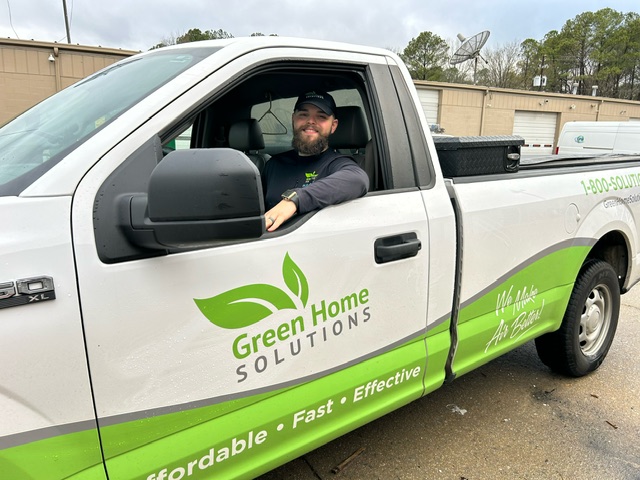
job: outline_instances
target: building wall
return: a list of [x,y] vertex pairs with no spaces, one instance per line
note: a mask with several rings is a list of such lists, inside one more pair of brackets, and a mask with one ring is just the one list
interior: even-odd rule
[[0,126],[37,103],[60,90],[105,67],[137,52],[122,50],[43,42],[6,39],[0,39]]
[[515,111],[550,112],[558,114],[556,141],[562,127],[567,121],[624,121],[640,119],[640,102],[597,97],[504,89],[423,81],[415,80],[415,84],[418,89],[438,90],[440,100],[438,120],[439,125],[445,129],[445,133],[458,136],[477,135],[509,135],[513,133]]

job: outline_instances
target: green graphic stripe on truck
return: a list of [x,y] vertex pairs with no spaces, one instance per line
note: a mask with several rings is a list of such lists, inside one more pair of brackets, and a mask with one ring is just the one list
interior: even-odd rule
[[[426,345],[422,337],[405,345],[351,367],[299,386],[211,406],[123,423],[101,428],[101,436],[110,477],[119,479],[200,478],[251,478],[256,468],[273,467],[279,458],[295,459],[309,447],[317,447],[339,434],[351,430],[422,396],[424,387]],[[92,458],[80,458],[81,440],[87,438],[88,432],[78,432],[0,451],[0,478],[30,478],[37,479],[58,478],[91,479],[104,478],[104,469],[95,454]],[[440,335],[440,346],[433,341],[430,346],[434,356],[434,374],[440,376],[449,346],[445,335]],[[75,455],[57,455],[70,448],[76,449]],[[19,477],[6,477],[6,472],[20,472]],[[316,403],[309,405],[309,399],[317,399]]]
[[[575,280],[579,269],[595,242],[589,240],[579,243],[587,243],[586,245],[575,242],[565,248],[557,249],[557,247],[535,261],[517,268],[506,278],[498,279],[498,282],[482,292],[481,296],[469,302],[463,302],[462,308],[459,314],[459,324],[463,323],[491,312],[495,312],[499,296],[512,285],[521,286],[534,285],[540,294],[558,286],[572,284]],[[513,302],[515,302],[517,291],[512,291]]]
[[[439,387],[443,379],[444,365],[449,347],[449,332],[440,323],[436,333],[432,330],[386,353],[381,352],[361,363],[299,385],[202,407],[170,413],[144,412],[147,417],[104,426],[101,430],[104,452],[114,478],[159,477],[163,465],[168,469],[165,475],[176,469],[176,479],[184,468],[185,478],[202,478],[215,473],[216,478],[236,474],[254,464],[273,463],[281,454],[292,459],[301,452],[299,445],[306,443],[315,446],[387,412]],[[590,250],[589,246],[568,246],[564,243],[559,249],[525,264],[460,311],[459,333],[460,343],[454,364],[456,373],[461,374],[485,362],[542,330],[557,329],[578,270]],[[89,430],[45,439],[0,451],[0,478],[12,478],[6,473],[19,472],[22,478],[103,478],[104,473],[98,452],[94,449],[96,432]],[[283,406],[306,405],[304,398],[321,398],[340,402],[344,396],[353,407],[334,411],[340,414],[329,418],[339,419],[337,426],[326,423],[320,417],[310,420],[298,418],[296,428],[277,430],[285,418],[293,419],[296,412],[283,413]],[[503,320],[512,321],[510,317],[500,314],[511,312],[517,316],[540,308],[544,301],[544,314],[534,322],[536,330],[528,330],[528,335],[509,338],[510,331],[502,340],[492,342]],[[375,402],[354,401],[355,389],[379,378],[391,384],[384,394],[373,396]],[[192,458],[188,458],[189,445],[203,445],[197,465],[192,463],[192,476],[186,476]],[[253,432],[251,437],[231,437],[229,432]],[[207,446],[218,450],[213,459]],[[424,364],[426,343],[429,360]],[[413,376],[417,367],[421,375]],[[122,416],[131,420],[133,414]]]
[[[175,471],[174,478],[179,477],[182,468],[187,475],[191,464],[192,475],[184,478],[253,478],[258,467],[273,467],[282,460],[293,459],[311,448],[318,447],[331,438],[350,430],[420,397],[423,391],[425,345],[423,340],[417,340],[409,344],[328,376],[273,395],[254,406],[240,409],[211,421],[180,432],[167,438],[108,461],[110,475],[114,478],[130,478],[135,470],[143,478],[158,479],[166,468],[166,478]],[[120,440],[121,435],[116,427],[102,436],[110,443]],[[384,386],[379,390],[374,387],[373,381]],[[198,445],[200,450],[194,450],[193,445]]]
[[544,333],[556,330],[560,325],[578,272],[592,247],[583,245],[566,248],[550,253],[537,261],[521,269],[468,305],[460,310],[458,326],[458,348],[454,359],[453,370],[456,375],[462,375],[514,348]]
[[0,479],[7,480],[54,480],[67,478],[81,472],[76,478],[86,480],[105,480],[97,430],[93,429],[53,437],[2,450],[0,450]]

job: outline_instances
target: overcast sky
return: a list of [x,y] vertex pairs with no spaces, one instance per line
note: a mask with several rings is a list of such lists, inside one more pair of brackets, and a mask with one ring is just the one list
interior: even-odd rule
[[[560,29],[566,21],[581,13],[609,7],[621,12],[640,12],[640,0],[583,0],[579,1],[555,0],[381,0],[324,0],[308,2],[293,0],[66,0],[70,23],[71,41],[76,44],[145,51],[165,38],[175,37],[192,28],[211,30],[223,29],[236,37],[258,33],[332,40],[388,48],[401,52],[409,41],[423,31],[433,32],[449,42],[454,41],[459,31],[467,37],[485,30],[492,32],[486,47],[495,48],[511,42],[532,38],[539,40],[550,30]],[[0,0],[0,37],[66,42],[63,0]]]

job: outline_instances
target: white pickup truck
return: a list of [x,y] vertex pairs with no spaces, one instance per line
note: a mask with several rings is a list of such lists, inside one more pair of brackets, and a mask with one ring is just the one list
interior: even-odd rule
[[[382,49],[307,40],[265,37],[186,44],[144,53],[117,63],[51,97],[0,128],[0,479],[129,479],[168,480],[253,477],[422,396],[533,338],[542,361],[555,371],[579,377],[597,368],[606,356],[616,330],[621,295],[639,280],[640,157],[518,166],[518,139],[432,138],[409,74],[397,56]],[[351,153],[370,176],[370,192],[362,198],[295,217],[274,233],[266,233],[260,171],[271,154],[290,148],[292,107],[301,91],[328,90],[337,101],[339,126],[331,141],[332,148]]]

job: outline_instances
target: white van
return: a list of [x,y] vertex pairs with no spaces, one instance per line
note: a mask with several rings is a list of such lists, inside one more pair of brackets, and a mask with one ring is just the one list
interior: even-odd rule
[[609,153],[640,153],[640,122],[566,122],[562,128],[556,149],[556,154],[575,154],[586,153],[590,154]]
[[583,153],[594,154],[601,154],[612,153],[629,154],[640,153],[640,122],[611,122],[578,121],[574,122],[568,122],[564,125],[559,137],[555,154],[579,154]]

